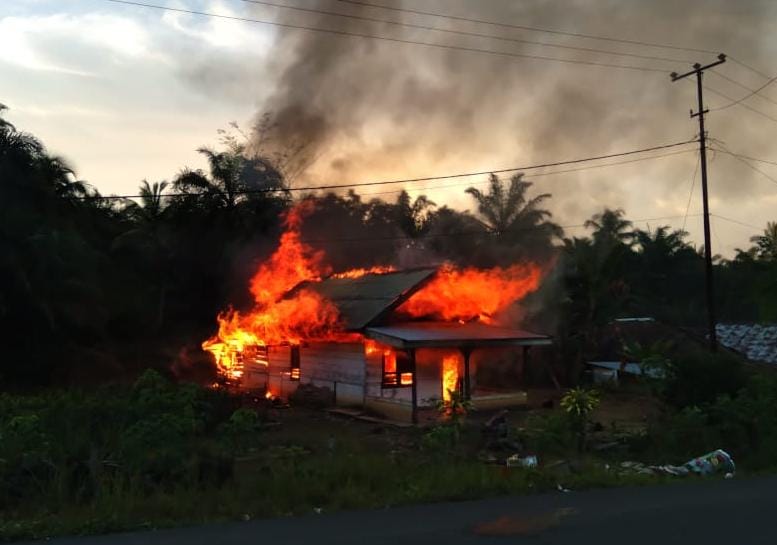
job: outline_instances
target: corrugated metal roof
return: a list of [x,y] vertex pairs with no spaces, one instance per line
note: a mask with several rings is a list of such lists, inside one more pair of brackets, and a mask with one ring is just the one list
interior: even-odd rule
[[401,348],[424,347],[498,346],[542,345],[551,344],[551,337],[521,330],[487,325],[479,323],[409,322],[388,326],[368,327],[365,332],[368,337]]
[[308,289],[318,293],[330,301],[337,307],[346,330],[360,330],[388,314],[427,282],[436,272],[437,268],[422,268],[379,274],[369,274],[356,278],[337,278],[331,277],[318,282],[305,282],[296,287],[294,291],[301,289]]
[[719,341],[723,346],[741,353],[749,360],[777,365],[777,325],[743,324],[717,324],[716,329]]

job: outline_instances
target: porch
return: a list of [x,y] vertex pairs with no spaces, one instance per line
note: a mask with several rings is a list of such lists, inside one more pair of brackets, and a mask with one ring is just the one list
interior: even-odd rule
[[[503,382],[478,381],[498,358],[493,353],[501,351],[507,360],[515,359],[516,352],[520,353],[520,364],[524,367],[530,363],[532,347],[552,344],[550,337],[521,330],[486,325],[478,323],[411,322],[364,329],[368,339],[398,352],[388,373],[386,369],[386,358],[378,359],[367,354],[367,381],[376,385],[378,374],[380,378],[380,390],[372,388],[365,397],[365,405],[396,418],[408,419],[415,423],[419,421],[419,410],[436,400],[449,399],[453,391],[457,392],[477,409],[490,409],[520,405],[526,403],[526,392],[514,386],[509,387]],[[396,390],[386,396],[386,389]]]

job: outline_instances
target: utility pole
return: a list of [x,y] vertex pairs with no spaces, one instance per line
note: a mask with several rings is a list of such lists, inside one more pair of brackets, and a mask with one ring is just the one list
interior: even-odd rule
[[727,57],[721,53],[716,62],[703,66],[699,63],[693,64],[693,70],[679,76],[675,71],[670,75],[673,82],[695,74],[697,81],[698,112],[694,113],[691,109],[690,118],[698,117],[699,123],[699,136],[703,207],[703,225],[705,245],[705,263],[706,295],[708,319],[708,326],[710,347],[712,351],[717,351],[717,342],[713,279],[712,256],[710,230],[706,154],[706,137],[704,121],[704,116],[709,110],[704,109],[702,80],[704,71],[725,62]]

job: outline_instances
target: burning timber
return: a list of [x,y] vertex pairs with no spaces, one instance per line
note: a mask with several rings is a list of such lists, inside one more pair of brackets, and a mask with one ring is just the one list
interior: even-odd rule
[[550,337],[498,325],[496,318],[508,307],[539,287],[541,269],[531,262],[484,270],[449,266],[396,270],[390,266],[333,273],[324,265],[326,256],[303,243],[298,235],[307,204],[303,201],[287,215],[285,232],[275,253],[260,266],[250,285],[256,304],[247,311],[230,310],[218,316],[219,332],[202,346],[212,354],[224,379],[234,387],[265,391],[268,396],[287,397],[302,383],[331,389],[336,404],[365,407],[395,419],[417,421],[419,410],[435,404],[435,400],[449,400],[456,391],[478,408],[511,406],[526,401],[518,378],[527,365],[531,347],[550,344]]

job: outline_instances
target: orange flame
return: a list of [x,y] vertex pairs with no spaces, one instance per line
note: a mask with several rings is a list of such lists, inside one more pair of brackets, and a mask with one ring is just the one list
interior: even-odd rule
[[265,346],[285,343],[300,344],[303,340],[328,339],[338,335],[339,316],[335,306],[314,291],[301,289],[290,295],[286,294],[301,282],[318,280],[330,272],[323,262],[324,254],[302,242],[300,232],[304,216],[313,210],[314,204],[313,200],[304,200],[288,212],[284,221],[285,231],[275,252],[258,270],[250,282],[250,290],[256,303],[250,311],[243,313],[230,309],[220,314],[217,319],[219,325],[218,334],[203,343],[202,348],[213,354],[220,372],[228,379],[239,380],[243,373],[242,354],[248,346]]
[[443,401],[447,402],[451,402],[452,392],[458,391],[459,367],[459,354],[455,352],[452,352],[445,355],[442,360],[442,387]]
[[270,305],[276,302],[291,289],[303,281],[317,280],[330,271],[323,264],[324,255],[323,251],[317,251],[301,241],[301,228],[304,217],[313,211],[315,205],[313,200],[304,200],[289,210],[283,223],[286,231],[282,234],[278,248],[267,262],[263,263],[250,281],[250,290],[255,300],[258,305]]
[[332,278],[358,278],[368,274],[384,274],[396,271],[396,268],[392,266],[375,266],[370,268],[358,268],[343,272],[331,275]]
[[[301,241],[301,229],[304,218],[315,208],[315,200],[306,199],[289,210],[284,219],[285,230],[274,253],[260,266],[250,282],[250,291],[254,299],[254,307],[245,312],[228,309],[218,315],[218,333],[203,343],[201,348],[212,353],[222,376],[237,382],[243,377],[244,353],[248,347],[300,343],[313,340],[352,342],[363,339],[361,335],[343,332],[337,309],[333,303],[312,290],[299,287],[300,283],[318,281],[332,272],[324,263],[325,255]],[[471,268],[460,270],[446,264],[431,282],[401,305],[397,311],[413,317],[431,317],[448,321],[479,319],[487,321],[511,304],[537,288],[540,280],[540,268],[532,264],[523,264],[481,271]],[[356,278],[368,274],[384,274],[396,270],[389,265],[338,272],[333,278]],[[400,384],[412,384],[412,373],[403,373],[397,378]],[[388,364],[396,360],[396,352],[388,349]],[[367,344],[366,351],[378,350]]]
[[399,372],[397,360],[397,352],[392,346],[384,345],[370,339],[366,339],[364,343],[366,355],[370,355],[381,354],[382,358],[383,372],[383,384],[391,386],[405,386],[413,384],[413,373],[406,370]]
[[540,285],[541,271],[537,265],[530,263],[513,265],[506,268],[499,267],[483,270],[473,268],[457,269],[450,265],[444,265],[432,281],[402,304],[396,311],[414,317],[429,317],[446,321],[468,321],[476,318],[487,323],[493,322],[493,316],[502,312],[510,305],[536,289]]

